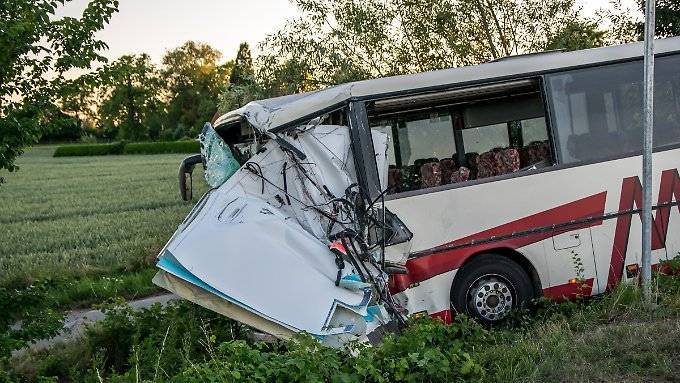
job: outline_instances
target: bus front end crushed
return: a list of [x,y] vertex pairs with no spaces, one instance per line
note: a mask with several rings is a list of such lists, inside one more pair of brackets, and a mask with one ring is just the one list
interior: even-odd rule
[[[158,256],[157,265],[160,270],[154,278],[154,283],[188,300],[282,339],[286,339],[299,332],[308,333],[328,345],[338,347],[350,341],[379,342],[384,332],[403,323],[405,313],[390,295],[386,270],[384,250],[386,245],[410,240],[411,235],[401,222],[384,208],[383,204],[366,198],[358,185],[351,148],[350,128],[342,125],[323,125],[321,119],[279,135],[258,128],[257,119],[248,118],[248,126],[255,129],[255,141],[251,157],[237,165],[228,147],[208,123],[201,137],[203,160],[207,181],[213,187],[199,201]],[[385,160],[387,137],[373,137],[378,144],[375,150],[382,179],[386,179],[387,167]]]

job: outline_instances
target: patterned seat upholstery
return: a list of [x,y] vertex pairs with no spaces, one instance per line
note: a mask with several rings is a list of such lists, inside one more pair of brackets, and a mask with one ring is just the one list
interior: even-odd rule
[[497,164],[496,157],[496,152],[490,151],[480,154],[477,160],[477,178],[480,179],[494,176],[496,173]]
[[518,150],[510,147],[506,149],[495,149],[491,151],[483,153],[479,156],[478,165],[478,172],[477,179],[486,178],[511,173],[520,169],[520,158]]
[[527,167],[546,160],[550,160],[550,152],[549,145],[548,141],[535,141],[520,149],[520,159],[521,167]]
[[429,162],[422,165],[420,169],[422,179],[422,183],[421,187],[424,188],[432,187],[441,185],[442,181],[442,174],[440,164],[437,162]]
[[458,167],[455,160],[451,158],[442,159],[439,163],[441,171],[442,185],[450,183],[452,178],[452,174],[457,171]]
[[507,148],[496,152],[496,157],[498,164],[497,171],[495,175],[499,175],[511,173],[518,171],[520,168],[520,158],[518,150],[514,148]]
[[470,176],[470,170],[466,167],[461,166],[461,167],[451,174],[450,179],[450,183],[456,183],[468,181]]

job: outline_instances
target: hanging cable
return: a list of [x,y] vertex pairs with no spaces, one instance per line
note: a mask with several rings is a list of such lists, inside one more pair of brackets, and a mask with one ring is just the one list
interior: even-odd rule
[[291,205],[290,198],[288,195],[287,176],[287,162],[284,162],[283,165],[282,174],[284,189],[284,191],[288,205]]
[[[254,162],[247,162],[244,166],[246,167],[245,168],[258,176],[262,179],[262,183],[261,194],[264,194],[265,188],[265,178],[263,175],[262,170],[260,165]],[[256,167],[256,170],[253,170],[254,167]]]

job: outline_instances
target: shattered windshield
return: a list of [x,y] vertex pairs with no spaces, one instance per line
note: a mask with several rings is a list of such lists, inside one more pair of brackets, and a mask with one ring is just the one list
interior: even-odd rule
[[201,152],[205,162],[204,164],[205,170],[204,174],[207,183],[214,188],[218,187],[228,180],[241,166],[239,162],[235,157],[230,147],[217,133],[209,123],[204,126],[203,132],[199,135],[199,140],[201,148]]

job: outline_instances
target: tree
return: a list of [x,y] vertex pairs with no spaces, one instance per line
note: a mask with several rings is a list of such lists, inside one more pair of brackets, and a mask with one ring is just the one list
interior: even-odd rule
[[218,112],[227,112],[238,108],[249,102],[257,99],[266,98],[264,89],[256,79],[250,49],[246,42],[241,43],[232,67],[228,86],[220,96],[218,103]]
[[[324,86],[361,79],[418,72],[479,63],[509,55],[541,51],[561,38],[572,46],[581,34],[570,34],[570,41],[565,40],[565,25],[580,28],[593,26],[583,22],[573,0],[313,0],[295,0],[302,15],[265,40],[260,48],[264,53],[258,60],[260,81],[269,93],[310,90]],[[587,39],[596,39],[589,44],[599,44],[598,37],[589,32]]]
[[[663,37],[680,36],[680,1],[676,0],[656,0],[656,11],[655,34],[656,37]],[[644,32],[644,21],[637,23],[636,28],[641,40]],[[644,12],[645,6],[644,0],[639,2],[640,10]]]
[[598,26],[595,22],[588,20],[575,20],[568,24],[547,42],[546,49],[551,50],[559,49],[572,50],[586,49],[591,48],[600,47],[605,45],[606,32],[599,30]]
[[220,66],[221,53],[206,44],[189,41],[181,46],[168,52],[163,59],[164,68],[163,77],[167,84],[169,97],[168,112],[168,121],[173,127],[175,137],[187,134],[192,135],[198,134],[204,122],[209,121],[216,111],[219,95],[228,83],[229,73],[231,69],[231,62]]
[[[161,99],[162,91],[162,83],[158,69],[152,64],[149,56],[145,54],[123,56],[114,62],[99,69],[97,73],[99,84],[99,95],[101,102],[98,115],[103,129],[111,138],[116,137],[121,139],[136,140],[148,139],[150,134],[149,125],[156,122],[159,114],[163,107]],[[157,137],[159,128],[150,135]]]
[[254,72],[252,59],[250,49],[246,42],[241,43],[232,67],[229,79],[230,85],[245,85],[254,82]]
[[79,20],[71,17],[55,18],[55,10],[70,0],[13,0],[0,2],[0,169],[15,170],[14,160],[22,153],[24,148],[38,141],[44,129],[40,123],[45,110],[49,110],[56,100],[60,88],[65,82],[64,73],[75,68],[88,69],[93,61],[106,61],[98,52],[107,47],[105,43],[95,38],[95,33],[103,29],[117,9],[118,0],[91,0]]
[[43,111],[40,123],[44,130],[40,139],[40,142],[47,143],[57,142],[76,141],[81,138],[83,131],[82,122],[78,119],[65,113],[57,105],[53,105],[47,110]]
[[99,80],[96,72],[90,72],[73,79],[64,82],[58,91],[56,106],[62,114],[66,116],[71,120],[76,121],[81,131],[81,135],[86,132],[94,132],[98,119],[97,110],[99,103],[99,98],[97,92],[99,84]]
[[680,36],[680,1],[676,0],[657,0],[656,21],[655,32],[658,37],[663,37]]

